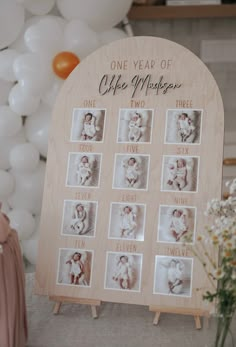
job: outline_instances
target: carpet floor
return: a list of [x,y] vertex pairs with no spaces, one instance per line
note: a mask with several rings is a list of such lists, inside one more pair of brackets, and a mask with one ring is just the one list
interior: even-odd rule
[[[211,319],[208,328],[205,320],[203,320],[203,328],[196,331],[193,317],[189,316],[169,314],[162,314],[158,326],[153,326],[152,322],[154,317],[153,313],[148,311],[148,308],[143,306],[111,303],[103,303],[99,309],[99,318],[94,320],[91,316],[91,310],[89,306],[73,304],[63,304],[59,315],[53,315],[52,311],[54,304],[47,299],[49,298],[42,296],[37,296],[33,294],[34,279],[34,273],[26,273],[26,295],[28,316],[29,332],[29,337],[27,347],[99,347],[198,347],[211,347],[215,329],[213,319]],[[236,339],[236,332],[233,326],[235,327],[236,320],[234,320],[232,328]]]

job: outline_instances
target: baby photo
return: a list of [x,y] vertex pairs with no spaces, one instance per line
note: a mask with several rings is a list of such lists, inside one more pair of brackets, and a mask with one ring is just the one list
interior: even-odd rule
[[91,109],[75,108],[73,111],[72,123],[70,140],[74,142],[86,141],[99,142],[103,142],[105,123],[105,109]]
[[95,153],[85,153],[69,152],[67,172],[66,185],[76,187],[78,186],[83,187],[98,187],[99,183],[101,163],[101,154]]
[[93,256],[93,251],[88,250],[74,249],[63,248],[59,250],[58,274],[57,277],[57,284],[70,285],[84,286],[89,287],[91,286],[91,276]]
[[120,189],[133,189],[148,190],[148,180],[150,155],[132,155],[116,154],[114,167],[113,182],[113,188]]
[[142,204],[118,203],[111,203],[110,211],[109,236],[110,239],[123,239],[130,240],[143,241],[144,239],[145,218],[146,210],[146,206]]
[[191,244],[194,243],[195,230],[196,218],[196,207],[174,206],[161,205],[159,211],[158,235],[157,242],[174,243],[187,243]]
[[198,177],[199,163],[199,157],[181,156],[169,156],[165,155],[167,156],[163,156],[162,171],[162,182],[161,191],[171,191],[196,192],[197,190]]
[[96,220],[97,214],[97,202],[87,201],[69,200],[65,200],[64,203],[63,217],[62,226],[62,235],[78,236],[93,237],[95,236]]
[[167,110],[166,121],[165,139],[165,143],[188,144],[200,144],[202,116],[203,112],[202,110],[188,109],[173,109],[171,110]]
[[119,115],[118,138],[118,142],[130,142],[147,143],[151,143],[151,137],[153,117],[153,109],[120,109]]
[[192,293],[192,284],[193,262],[193,258],[187,258],[164,256],[156,256],[155,259],[154,289],[154,294],[159,294],[166,295],[187,297],[191,297]]
[[106,264],[105,285],[105,289],[109,289],[127,291],[136,291],[136,292],[140,291],[141,283],[142,258],[142,254],[123,253],[107,252]]

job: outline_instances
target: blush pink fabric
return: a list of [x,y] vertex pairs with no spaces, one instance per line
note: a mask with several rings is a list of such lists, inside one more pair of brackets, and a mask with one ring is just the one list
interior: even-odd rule
[[24,270],[22,256],[17,234],[14,230],[11,229],[7,220],[0,211],[0,347],[25,347],[27,336],[27,323],[26,316],[25,293],[25,285]]

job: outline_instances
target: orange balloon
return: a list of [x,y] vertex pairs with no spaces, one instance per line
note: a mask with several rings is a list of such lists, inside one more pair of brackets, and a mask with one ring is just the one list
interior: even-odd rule
[[52,64],[54,73],[59,77],[63,79],[66,79],[73,70],[80,62],[80,60],[74,53],[64,51],[66,52],[61,52],[56,55],[53,60]]

